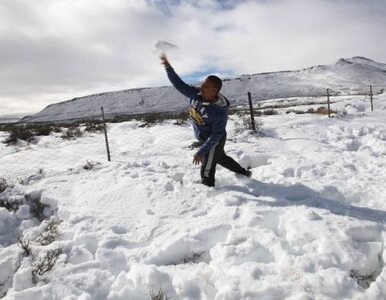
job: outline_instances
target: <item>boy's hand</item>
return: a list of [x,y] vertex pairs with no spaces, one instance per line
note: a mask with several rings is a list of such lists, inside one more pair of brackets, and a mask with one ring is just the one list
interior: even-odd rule
[[193,164],[197,165],[204,162],[204,158],[200,156],[197,154],[196,153],[193,157]]
[[165,54],[163,52],[160,56],[161,61],[161,65],[162,63],[165,67],[170,65],[170,64]]

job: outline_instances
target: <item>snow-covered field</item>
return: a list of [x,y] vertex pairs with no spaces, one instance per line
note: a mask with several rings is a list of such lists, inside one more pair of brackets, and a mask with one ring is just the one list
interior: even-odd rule
[[[0,207],[0,294],[9,299],[150,299],[149,291],[163,290],[170,299],[386,299],[386,252],[384,248],[386,235],[386,95],[375,96],[375,112],[369,111],[369,103],[362,98],[345,97],[332,105],[332,109],[348,113],[330,118],[314,114],[282,114],[262,117],[264,137],[257,137],[249,132],[239,132],[240,118],[235,115],[230,117],[226,151],[245,166],[252,166],[253,179],[240,178],[218,166],[216,188],[209,188],[197,183],[200,169],[190,163],[195,150],[189,148],[194,140],[190,125],[174,125],[172,120],[141,129],[139,120],[108,125],[112,162],[107,162],[103,134],[88,134],[75,140],[62,140],[58,134],[40,138],[37,144],[13,146],[0,145],[0,175],[13,185],[0,194],[0,198],[14,205],[15,211]],[[41,275],[31,276],[47,252],[60,248],[59,255],[52,269]],[[31,255],[26,255],[17,243],[17,235],[21,235],[24,241],[30,240]],[[40,211],[40,220],[32,217],[30,209]],[[83,169],[88,161],[95,166],[89,170]],[[0,132],[0,141],[7,136]],[[366,280],[366,274],[376,281]]]

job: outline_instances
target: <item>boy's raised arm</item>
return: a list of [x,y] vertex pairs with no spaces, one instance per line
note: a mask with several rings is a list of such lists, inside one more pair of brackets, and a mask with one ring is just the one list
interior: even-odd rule
[[165,67],[169,80],[178,91],[187,97],[191,99],[195,99],[199,91],[199,89],[195,87],[189,85],[184,82],[178,75],[171,66],[165,54],[160,55],[161,62]]

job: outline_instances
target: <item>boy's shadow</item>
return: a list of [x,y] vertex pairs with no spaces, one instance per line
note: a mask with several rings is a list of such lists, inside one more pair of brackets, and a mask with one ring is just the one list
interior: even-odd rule
[[[319,208],[328,210],[334,214],[352,217],[358,219],[371,221],[379,223],[386,223],[386,211],[381,210],[355,206],[341,201],[329,199],[321,196],[319,192],[313,190],[302,184],[297,184],[286,186],[281,184],[265,183],[252,179],[249,182],[242,186],[238,185],[225,185],[219,190],[234,191],[238,191],[253,196],[253,200],[262,204],[275,207],[284,207],[294,205],[302,205],[310,207]],[[257,197],[264,196],[274,198],[271,202]],[[344,195],[340,194],[340,198],[344,198]]]

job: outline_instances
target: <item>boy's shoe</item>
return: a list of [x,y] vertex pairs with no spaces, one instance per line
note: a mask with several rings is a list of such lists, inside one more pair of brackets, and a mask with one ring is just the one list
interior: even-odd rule
[[252,176],[252,171],[248,170],[247,169],[245,176],[248,176],[246,177],[251,178]]
[[201,183],[205,185],[210,187],[214,187],[215,185],[214,181],[212,180],[207,179],[209,178],[202,178],[202,179]]

